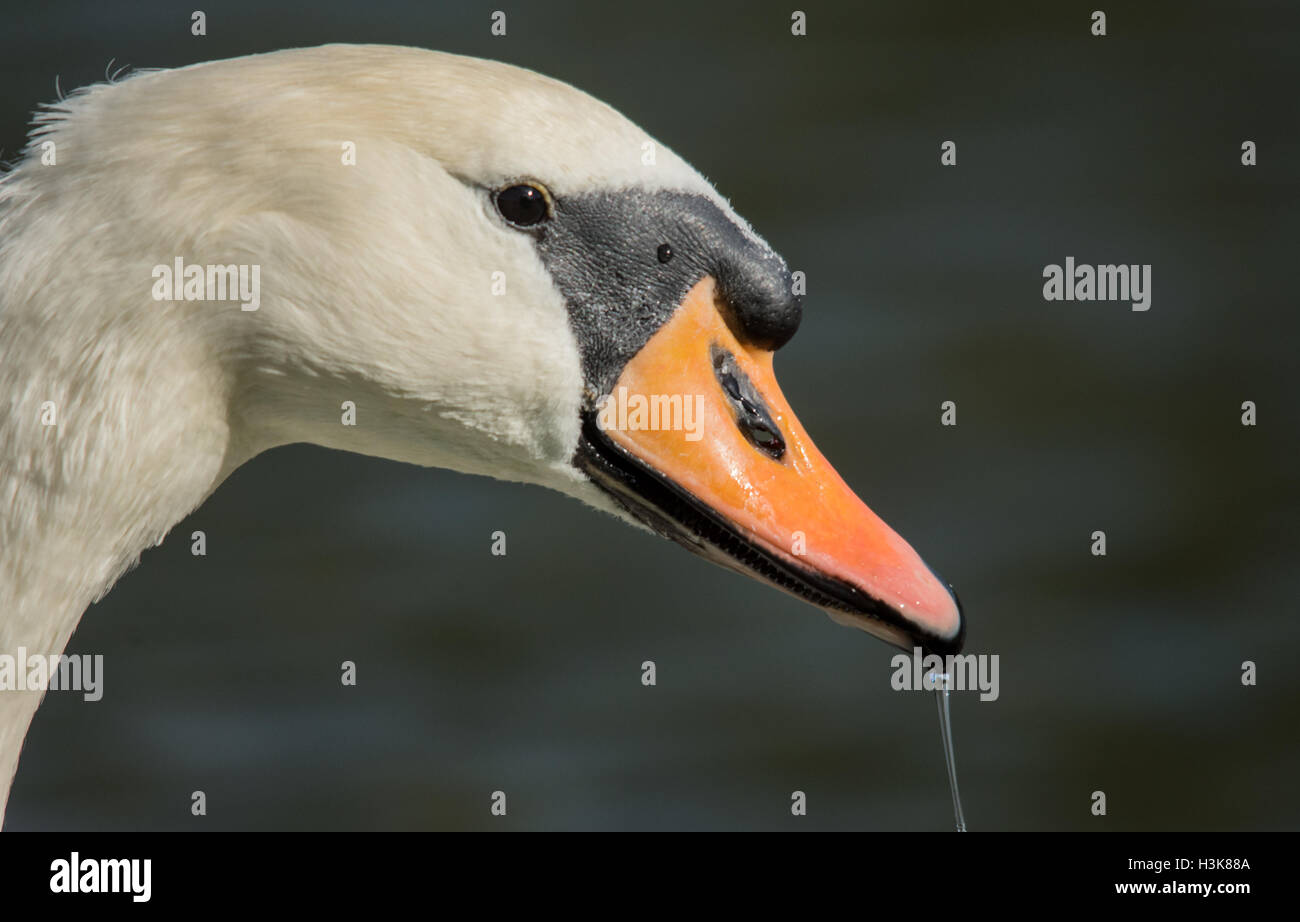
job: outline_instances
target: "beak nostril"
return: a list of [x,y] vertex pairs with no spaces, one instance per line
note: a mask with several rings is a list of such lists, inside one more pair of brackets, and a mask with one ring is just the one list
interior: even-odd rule
[[783,456],[785,449],[785,444],[781,436],[761,420],[747,419],[741,421],[742,429],[753,442],[778,460]]
[[786,445],[778,426],[772,418],[756,388],[735,361],[733,354],[714,343],[711,350],[715,373],[721,387],[732,402],[737,426],[750,442],[776,460],[781,460],[785,452]]

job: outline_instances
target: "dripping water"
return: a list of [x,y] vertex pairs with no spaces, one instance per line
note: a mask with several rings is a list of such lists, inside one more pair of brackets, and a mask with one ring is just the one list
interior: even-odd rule
[[928,676],[935,691],[939,717],[941,736],[953,804],[956,831],[961,832],[967,831],[959,793],[956,770],[954,749],[951,728],[951,718],[949,704],[949,693],[951,682],[951,674],[931,672]]

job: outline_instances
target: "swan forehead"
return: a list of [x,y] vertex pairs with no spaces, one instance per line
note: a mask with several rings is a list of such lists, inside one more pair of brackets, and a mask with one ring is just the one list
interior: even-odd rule
[[681,190],[718,199],[711,185],[672,151],[607,104],[574,87],[532,71],[498,62],[424,51],[430,62],[422,89],[434,130],[427,135],[428,150],[451,172],[469,181],[491,186],[526,177],[544,182],[552,192],[560,195],[600,189]]

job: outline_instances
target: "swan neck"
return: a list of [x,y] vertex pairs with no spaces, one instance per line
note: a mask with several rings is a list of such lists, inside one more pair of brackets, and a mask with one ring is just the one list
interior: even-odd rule
[[[100,330],[94,361],[62,349],[76,338],[74,330],[29,327],[16,312],[0,319],[0,392],[19,395],[0,425],[0,656],[14,658],[61,655],[84,612],[174,526],[203,501],[233,467],[221,374],[176,336],[170,349],[158,351],[126,346],[114,329]],[[15,683],[11,667],[10,680],[0,683],[0,824],[26,731],[45,692]],[[106,658],[101,684],[111,696],[115,663]]]

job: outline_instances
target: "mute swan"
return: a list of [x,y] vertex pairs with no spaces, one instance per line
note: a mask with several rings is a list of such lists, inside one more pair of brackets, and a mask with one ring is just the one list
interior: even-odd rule
[[[894,644],[942,653],[959,650],[965,626],[956,598],[911,549],[854,495],[808,439],[773,378],[772,353],[793,335],[802,313],[785,264],[698,173],[615,111],[568,85],[504,64],[401,47],[327,45],[145,73],[78,92],[40,113],[24,156],[0,182],[0,637],[0,653],[60,653],[87,606],[242,463],[273,446],[301,442],[551,487],[672,539],[710,560],[774,585]],[[41,695],[37,690],[0,692],[0,821],[23,739]],[[257,267],[257,303],[204,288],[204,266]],[[676,398],[697,416],[694,433],[636,418],[636,398]],[[171,267],[200,266],[196,291],[162,278]]]

